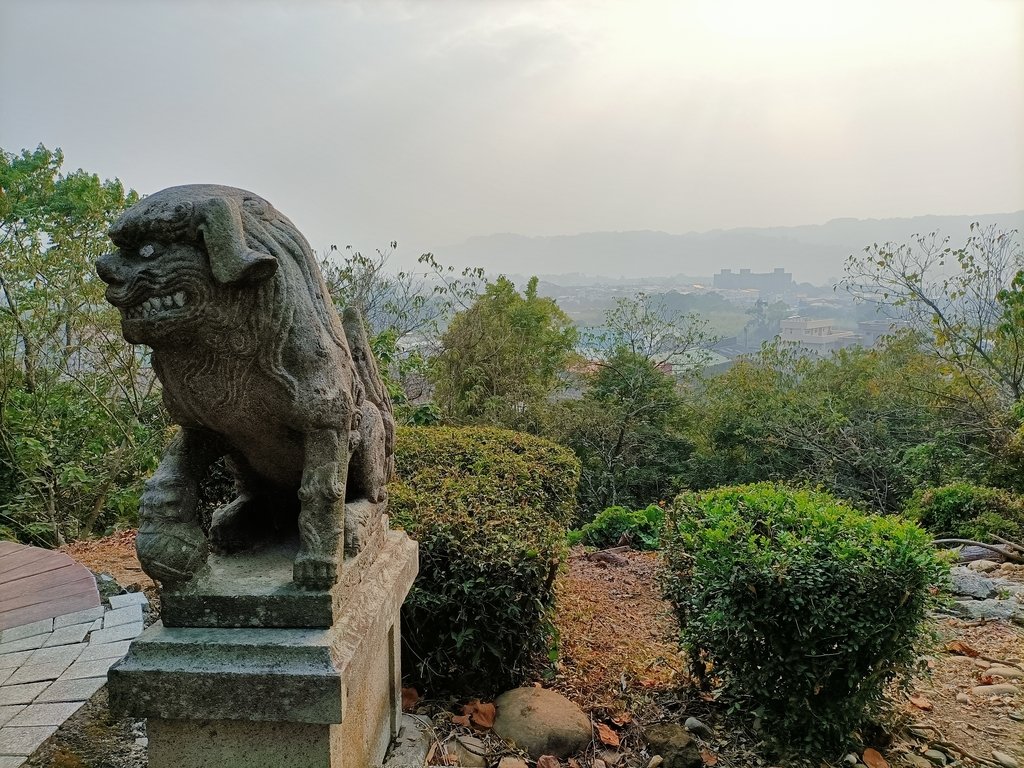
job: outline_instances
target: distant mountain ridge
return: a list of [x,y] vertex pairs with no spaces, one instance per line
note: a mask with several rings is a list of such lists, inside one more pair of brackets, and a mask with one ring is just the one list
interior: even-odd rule
[[438,251],[439,258],[446,263],[481,266],[489,272],[556,275],[564,272],[603,276],[712,275],[723,269],[749,268],[759,272],[782,266],[793,273],[797,282],[827,283],[841,276],[846,258],[873,243],[910,241],[913,235],[938,231],[957,246],[967,239],[971,222],[1024,231],[1024,210],[1006,213],[951,216],[935,215],[888,219],[833,219],[823,224],[760,228],[741,228],[677,234],[655,231],[592,232],[573,235],[533,236],[506,233],[471,237],[462,243]]

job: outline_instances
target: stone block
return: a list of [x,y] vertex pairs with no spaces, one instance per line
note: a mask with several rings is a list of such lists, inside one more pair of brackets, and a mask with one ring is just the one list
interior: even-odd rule
[[367,768],[381,765],[388,744],[397,731],[400,715],[399,609],[417,573],[417,546],[402,532],[390,532],[377,558],[365,568],[341,603],[342,610],[330,628],[231,628],[167,627],[158,621],[133,643],[127,656],[110,670],[108,687],[114,716],[148,717],[149,768],[206,768],[210,766],[279,766],[319,768]]
[[0,688],[0,706],[22,704],[30,704],[49,684],[47,681],[16,685],[5,685]]
[[178,589],[165,589],[161,595],[161,618],[165,627],[276,627],[281,628],[330,627],[343,612],[347,598],[355,592],[369,565],[379,555],[385,544],[387,517],[382,514],[383,506],[362,500],[346,503],[346,514],[373,521],[361,534],[359,550],[343,559],[336,585],[331,590],[313,590],[296,585],[293,580],[293,565],[299,542],[297,536],[287,541],[265,543],[241,557],[214,553],[209,556],[206,566],[188,583]]
[[13,652],[0,655],[0,669],[4,669],[15,668],[21,666],[33,652],[33,650],[25,650],[23,651]]
[[36,703],[74,702],[83,702],[89,700],[106,682],[106,676],[102,677],[74,679],[60,678],[53,682],[35,699]]
[[48,637],[48,634],[40,634],[14,640],[10,642],[0,643],[0,656],[20,651],[29,650],[33,650],[41,647]]
[[57,679],[65,670],[70,664],[70,662],[62,664],[25,665],[17,669],[6,681],[7,686],[25,684],[42,681],[51,681]]
[[9,756],[26,756],[30,755],[57,730],[57,726],[37,726],[23,727],[5,726],[0,729],[0,745],[2,745],[2,754]]
[[114,595],[109,598],[110,607],[114,610],[131,606],[139,606],[140,608],[148,605],[148,599],[143,592],[129,592],[124,594]]
[[134,624],[143,622],[142,604],[133,604],[124,607],[115,609],[107,612],[103,618],[103,628],[107,629],[126,624]]
[[78,661],[89,661],[101,659],[114,658],[120,659],[127,653],[130,645],[130,640],[95,644],[90,642],[79,658]]
[[91,629],[91,621],[90,623],[78,624],[65,626],[54,630],[45,641],[42,647],[46,648],[80,643],[85,637]]
[[85,643],[50,648],[46,647],[33,651],[24,663],[28,665],[53,664],[57,665],[64,664],[65,668],[80,657],[81,653],[88,647]]
[[64,627],[83,623],[90,624],[103,616],[105,610],[103,606],[96,606],[96,607],[56,617],[53,625],[55,630]]
[[0,706],[0,726],[4,725],[11,719],[24,709],[26,705],[9,705],[7,706]]
[[124,624],[91,632],[90,643],[95,644],[109,643],[126,640],[130,640],[138,636],[143,630],[143,626],[142,621],[130,624]]
[[35,622],[6,629],[0,632],[0,646],[25,638],[50,632],[53,630],[53,618]]
[[53,703],[34,703],[26,707],[7,724],[10,726],[59,726],[76,712],[85,702],[79,701],[77,702]]
[[80,661],[71,665],[61,677],[64,680],[100,677],[104,676],[112,665],[119,660],[116,658],[108,658],[82,662]]

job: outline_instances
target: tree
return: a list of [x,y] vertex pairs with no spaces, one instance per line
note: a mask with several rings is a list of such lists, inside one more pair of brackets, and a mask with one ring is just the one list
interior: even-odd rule
[[42,147],[17,154],[0,151],[0,485],[0,533],[48,544],[88,533],[104,519],[129,512],[142,475],[151,467],[164,439],[164,422],[155,379],[142,354],[126,347],[120,336],[118,313],[103,300],[103,285],[95,275],[94,261],[108,246],[106,232],[116,216],[139,197],[116,180],[104,181],[82,170],[62,174],[63,155]]
[[699,361],[702,350],[710,346],[716,340],[709,330],[707,321],[696,312],[683,313],[671,311],[663,297],[638,292],[635,296],[618,299],[605,316],[604,330],[591,339],[591,345],[615,354],[624,349],[633,355],[646,359],[657,365],[665,364],[674,357],[688,356]]
[[431,364],[431,376],[436,386],[435,397],[443,413],[455,423],[491,424],[529,431],[536,431],[541,406],[562,383],[561,377],[573,355],[578,334],[571,321],[552,299],[537,296],[537,278],[530,279],[524,294],[520,294],[508,278],[501,277],[488,284],[483,294],[466,310],[457,314],[441,338],[440,351]]

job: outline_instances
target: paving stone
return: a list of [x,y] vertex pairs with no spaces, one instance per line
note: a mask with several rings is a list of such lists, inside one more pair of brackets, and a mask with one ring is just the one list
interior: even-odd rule
[[0,707],[0,726],[4,725],[12,718],[17,715],[20,711],[24,709],[26,705],[11,705]]
[[132,605],[139,605],[141,606],[148,605],[148,599],[143,592],[131,592],[124,594],[111,596],[109,600],[112,609],[117,609]]
[[64,664],[23,665],[9,678],[5,687],[43,681],[54,681],[72,664],[68,663]]
[[96,678],[66,679],[59,679],[52,683],[36,698],[35,703],[65,702],[88,701],[106,682],[106,677],[98,677]]
[[0,645],[13,641],[33,636],[51,632],[53,628],[53,619],[52,618],[18,626],[3,630],[0,634]]
[[7,685],[0,687],[0,705],[29,704],[50,684],[46,682],[37,682],[28,684],[8,686]]
[[103,620],[101,616],[95,620],[91,626],[90,631],[95,631],[103,628]]
[[27,650],[33,650],[42,646],[49,635],[43,634],[15,640],[8,643],[0,643],[0,654],[5,654]]
[[80,701],[78,702],[52,703],[34,703],[26,707],[6,725],[23,727],[32,726],[59,726],[79,709],[86,702]]
[[127,654],[131,641],[128,640],[113,642],[96,644],[90,643],[78,658],[81,662],[99,659],[116,658],[121,658]]
[[50,664],[60,664],[65,663],[69,665],[80,657],[81,653],[88,649],[88,644],[84,643],[78,643],[78,644],[49,648],[44,647],[33,652],[25,663],[29,665]]
[[119,660],[117,657],[84,662],[76,662],[70,666],[67,670],[60,678],[66,680],[106,676],[107,672],[111,666]]
[[14,674],[18,667],[12,667],[5,669],[0,669],[0,685],[2,685],[8,680],[10,676]]
[[0,729],[0,754],[11,756],[29,756],[47,739],[57,730],[56,726],[15,727],[5,726]]
[[54,620],[54,630],[64,627],[84,623],[92,623],[95,619],[102,618],[105,610],[103,606],[99,606],[91,608],[57,617]]
[[76,643],[81,643],[91,629],[91,624],[77,624],[60,628],[53,631],[43,645],[44,648],[59,646],[63,646]]
[[130,624],[125,624],[92,632],[90,638],[90,642],[95,644],[134,639],[142,632],[143,628],[142,622]]
[[0,755],[0,768],[20,768],[24,763],[24,759],[21,757],[16,757]]
[[0,669],[4,669],[15,668],[21,665],[31,654],[33,650],[26,650],[0,655]]
[[143,621],[142,606],[138,604],[134,604],[125,607],[112,610],[106,613],[103,618],[103,627],[108,628],[128,624],[139,623]]

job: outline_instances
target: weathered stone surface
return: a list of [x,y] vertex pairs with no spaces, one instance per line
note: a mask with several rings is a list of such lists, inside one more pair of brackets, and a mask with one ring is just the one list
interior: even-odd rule
[[557,692],[546,689],[530,687],[513,689],[499,696],[495,702],[497,713],[493,728],[495,734],[514,743],[529,753],[535,759],[546,754],[564,758],[586,747],[592,739],[592,727],[589,719],[578,706]]
[[1021,691],[1018,687],[1011,684],[993,684],[991,685],[982,685],[973,687],[971,692],[975,695],[988,697],[997,696],[1017,695]]
[[959,600],[951,602],[950,609],[955,614],[975,619],[993,619],[1014,620],[1018,618],[1020,614],[1019,604],[1015,601],[994,599],[985,599],[983,600]]
[[648,743],[648,752],[662,756],[664,768],[701,768],[703,763],[698,746],[693,737],[684,726],[677,723],[665,723],[651,726],[644,732]]
[[950,569],[950,590],[953,594],[978,599],[985,599],[996,596],[995,583],[991,579],[964,567],[957,566]]
[[[346,520],[345,498],[383,502],[394,465],[394,422],[390,400],[377,370],[360,317],[351,309],[339,321],[311,248],[291,222],[262,198],[243,190],[211,184],[168,188],[147,197],[124,213],[109,231],[118,251],[99,258],[96,272],[108,284],[106,299],[120,310],[123,336],[130,342],[150,345],[168,411],[181,428],[142,494],[137,550],[145,572],[165,584],[183,584],[207,563],[207,543],[197,521],[197,486],[214,460],[227,456],[239,488],[239,497],[215,513],[210,538],[222,550],[235,552],[296,525],[302,543],[294,561],[294,581],[307,588],[327,590],[336,582]],[[353,521],[349,544],[358,547],[360,521]]]
[[458,761],[459,768],[484,768],[487,764],[487,748],[483,741],[477,737],[468,735],[460,735],[455,738],[452,750]]
[[432,725],[428,718],[422,716],[407,714],[402,714],[400,731],[389,749],[383,768],[420,768],[424,765],[431,742]]

